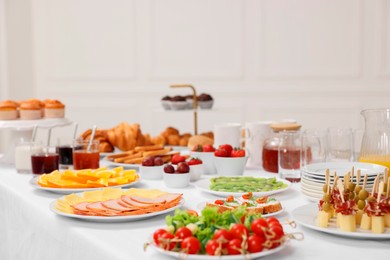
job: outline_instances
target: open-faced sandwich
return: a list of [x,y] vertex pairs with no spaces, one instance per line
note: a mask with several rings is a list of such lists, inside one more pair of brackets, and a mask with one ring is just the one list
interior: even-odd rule
[[253,196],[252,192],[248,192],[239,197],[228,196],[226,199],[218,199],[213,202],[215,203],[207,203],[206,206],[213,207],[218,207],[218,212],[222,212],[235,209],[241,206],[247,206],[246,210],[250,213],[254,213],[258,214],[259,213],[265,215],[277,212],[282,210],[282,206],[280,202],[273,198],[269,198],[268,196],[259,197]]

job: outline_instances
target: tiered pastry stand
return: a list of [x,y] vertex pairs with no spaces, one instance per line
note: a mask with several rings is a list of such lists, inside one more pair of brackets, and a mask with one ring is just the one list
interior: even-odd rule
[[[32,138],[32,134],[34,127],[41,128],[47,128],[45,129],[56,127],[68,125],[73,123],[72,121],[66,118],[47,118],[49,119],[29,120],[19,120],[21,119],[13,120],[0,120],[0,130],[6,129],[10,129],[7,139],[9,139],[9,145],[5,150],[5,154],[0,154],[0,163],[12,164],[14,161],[14,147],[17,141],[22,140],[20,139],[29,140]],[[2,135],[3,133],[0,132],[0,138],[4,138]]]

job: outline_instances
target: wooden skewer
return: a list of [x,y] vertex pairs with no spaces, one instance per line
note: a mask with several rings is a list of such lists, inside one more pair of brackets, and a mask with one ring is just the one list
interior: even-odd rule
[[379,176],[377,176],[374,181],[373,188],[372,189],[371,196],[374,196],[376,190],[378,185]]
[[357,186],[359,186],[360,185],[361,173],[360,169],[358,169],[357,172]]
[[384,183],[382,180],[379,184],[378,195],[377,199],[377,203],[379,203],[381,198],[381,194],[383,193],[384,189]]
[[347,172],[344,176],[344,189],[347,189],[349,187],[350,179],[350,172]]
[[339,178],[337,175],[336,171],[335,170],[334,175],[333,186],[332,191],[332,193],[337,185],[337,181]]
[[387,184],[386,198],[387,197],[388,197],[390,193],[390,177],[388,177]]
[[367,180],[368,176],[367,175],[367,173],[364,177],[363,185],[362,189],[364,190],[366,188]]
[[351,182],[354,183],[354,167],[352,167],[351,174]]
[[325,182],[327,187],[326,195],[327,194],[329,193],[329,189],[330,181],[329,169],[326,169],[325,174],[325,180],[326,178]]
[[337,181],[337,184],[341,197],[343,203],[345,202],[344,197],[344,187],[342,182],[339,178]]
[[385,168],[384,173],[384,182],[387,183],[388,177],[388,168]]

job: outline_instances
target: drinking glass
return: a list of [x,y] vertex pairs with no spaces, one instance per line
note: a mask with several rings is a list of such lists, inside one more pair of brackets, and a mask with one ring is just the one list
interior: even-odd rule
[[59,167],[63,169],[67,169],[71,167],[73,164],[73,140],[70,138],[61,137],[57,139],[57,143],[56,150],[59,155]]
[[73,145],[73,166],[75,170],[88,169],[95,169],[99,168],[100,155],[99,152],[99,140],[94,140],[91,142],[88,140],[82,140],[78,139],[80,140],[74,140]]
[[60,169],[59,168],[59,156],[57,152],[56,153],[56,148],[51,146],[32,145],[31,148],[31,155],[32,173],[37,174],[51,173],[52,171]]
[[301,165],[302,167],[308,164],[315,163],[326,162],[327,150],[327,134],[326,130],[308,129],[310,130],[305,130],[302,134],[302,160]]
[[288,180],[292,182],[300,182],[301,177],[301,173],[300,169],[301,165],[301,135],[300,131],[284,131],[279,133],[281,138],[279,143],[278,156],[278,172],[280,178]]
[[327,131],[327,141],[328,149],[327,160],[328,162],[347,161],[354,161],[354,149],[353,132],[351,128],[329,128]]
[[36,142],[24,140],[21,140],[16,144],[15,149],[15,167],[17,172],[20,173],[31,173],[32,171],[32,167],[31,154],[34,153],[39,153],[43,151],[43,150],[41,142]]

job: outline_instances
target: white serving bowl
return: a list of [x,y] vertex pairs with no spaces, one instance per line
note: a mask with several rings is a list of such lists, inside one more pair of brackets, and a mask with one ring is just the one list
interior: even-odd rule
[[164,165],[160,166],[142,166],[142,164],[139,168],[139,174],[141,178],[142,179],[149,180],[153,180],[162,179],[164,171],[163,172]]
[[216,174],[217,171],[216,170],[214,162],[214,152],[197,152],[191,151],[190,154],[190,156],[194,158],[198,158],[201,160],[202,160],[204,167],[204,174],[210,174],[208,175]]
[[163,179],[166,186],[170,188],[183,188],[189,185],[191,174],[189,173],[163,173]]
[[217,172],[218,175],[223,176],[234,176],[243,175],[243,174],[247,160],[248,160],[248,156],[242,157],[220,157],[214,156],[214,161]]
[[171,101],[169,100],[161,100],[161,103],[164,109],[167,110],[171,110]]
[[204,165],[202,164],[199,164],[195,165],[189,165],[190,169],[190,181],[195,181],[199,180],[201,176],[204,172]]

